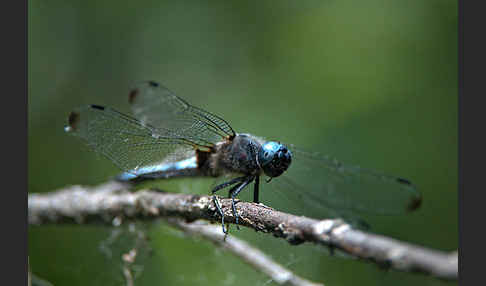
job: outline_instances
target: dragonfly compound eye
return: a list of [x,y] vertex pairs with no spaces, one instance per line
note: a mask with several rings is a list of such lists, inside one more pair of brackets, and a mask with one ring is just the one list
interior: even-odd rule
[[266,175],[271,177],[275,177],[280,176],[283,172],[287,170],[291,162],[292,155],[290,151],[287,147],[280,143],[272,141],[269,141],[262,145],[258,153],[258,161],[261,167]]

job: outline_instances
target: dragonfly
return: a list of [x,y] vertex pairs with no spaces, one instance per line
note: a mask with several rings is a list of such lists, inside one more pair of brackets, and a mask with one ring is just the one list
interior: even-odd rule
[[282,192],[290,196],[291,204],[301,204],[300,211],[317,210],[317,215],[324,210],[337,215],[341,213],[400,214],[415,210],[420,206],[422,198],[416,187],[407,179],[391,176],[372,170],[344,164],[334,158],[314,152],[309,152],[292,145],[244,133],[236,133],[226,120],[203,109],[190,104],[156,81],[145,81],[136,85],[127,95],[133,116],[124,114],[112,108],[94,104],[78,107],[69,114],[65,131],[82,139],[95,151],[105,156],[123,171],[115,180],[126,182],[139,183],[149,180],[188,177],[205,177],[222,178],[222,182],[212,187],[211,192],[218,211],[221,216],[221,224],[225,233],[224,214],[214,193],[227,188],[233,213],[238,228],[238,215],[235,204],[237,195],[253,183],[253,202],[260,203],[260,181],[265,180],[270,186],[277,182],[270,192]]

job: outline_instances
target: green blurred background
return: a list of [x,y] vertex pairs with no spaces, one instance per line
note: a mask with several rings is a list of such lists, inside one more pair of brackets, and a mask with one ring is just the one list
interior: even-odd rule
[[[92,152],[77,139],[66,135],[63,130],[67,115],[76,106],[93,103],[110,106],[128,113],[127,92],[136,81],[151,79],[159,81],[187,100],[225,118],[235,130],[277,139],[334,156],[344,161],[408,178],[417,185],[424,198],[421,210],[405,216],[368,218],[374,232],[444,251],[456,250],[458,246],[457,87],[457,1],[436,0],[299,1],[84,1],[49,0],[28,2],[28,34],[28,123],[28,192],[46,192],[74,184],[98,184],[119,172],[110,162]],[[28,249],[32,273],[57,285],[124,285],[120,256],[133,246],[134,235],[124,227],[119,235],[107,226],[64,226],[29,227]],[[136,261],[137,285],[268,285],[269,280],[242,262],[214,247],[206,241],[187,238],[160,221],[140,226],[151,239]],[[306,278],[332,285],[427,285],[458,284],[439,280],[423,275],[381,270],[374,265],[339,256],[330,256],[327,250],[310,245],[290,246],[285,241],[244,229],[231,233],[247,240]],[[172,190],[190,192],[200,185],[187,180],[171,184]]]

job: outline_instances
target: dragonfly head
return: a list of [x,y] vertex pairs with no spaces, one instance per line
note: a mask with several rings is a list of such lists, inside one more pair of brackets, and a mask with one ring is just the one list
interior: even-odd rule
[[283,172],[287,170],[291,162],[292,154],[288,148],[284,145],[278,142],[273,141],[269,141],[264,143],[258,152],[257,158],[260,165],[266,175],[270,177],[276,177],[280,176]]

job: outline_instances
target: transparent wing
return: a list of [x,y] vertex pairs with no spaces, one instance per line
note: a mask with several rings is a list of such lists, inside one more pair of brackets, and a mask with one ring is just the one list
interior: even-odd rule
[[197,107],[191,105],[157,82],[151,81],[138,84],[129,94],[129,102],[131,105],[134,116],[145,124],[149,124],[156,127],[161,134],[169,134],[173,137],[185,138],[198,144],[205,145],[221,141],[222,139],[235,136],[235,133],[228,123],[221,118]]
[[233,129],[222,118],[189,104],[158,83],[150,81],[140,84],[130,92],[129,99],[135,119],[110,108],[94,105],[84,106],[72,112],[69,118],[69,125],[65,130],[83,139],[96,151],[111,159],[117,166],[127,172],[132,172],[142,167],[178,161],[194,155],[194,149],[208,150],[223,139],[235,136]]
[[69,125],[64,130],[86,141],[88,145],[114,162],[118,167],[127,172],[138,169],[139,167],[153,165],[165,162],[174,162],[194,155],[194,148],[208,148],[212,146],[211,144],[202,145],[197,142],[184,138],[173,136],[171,130],[160,130],[131,117],[123,114],[111,108],[94,105],[89,105],[78,108],[71,113],[68,120]]
[[390,176],[355,166],[347,166],[332,158],[315,153],[311,153],[300,150],[290,145],[293,155],[292,162],[288,170],[280,177],[274,179],[268,185],[275,184],[273,187],[275,192],[282,192],[293,201],[295,205],[303,204],[307,215],[332,215],[365,213],[372,214],[400,214],[418,208],[421,202],[421,195],[410,182],[402,178]]

